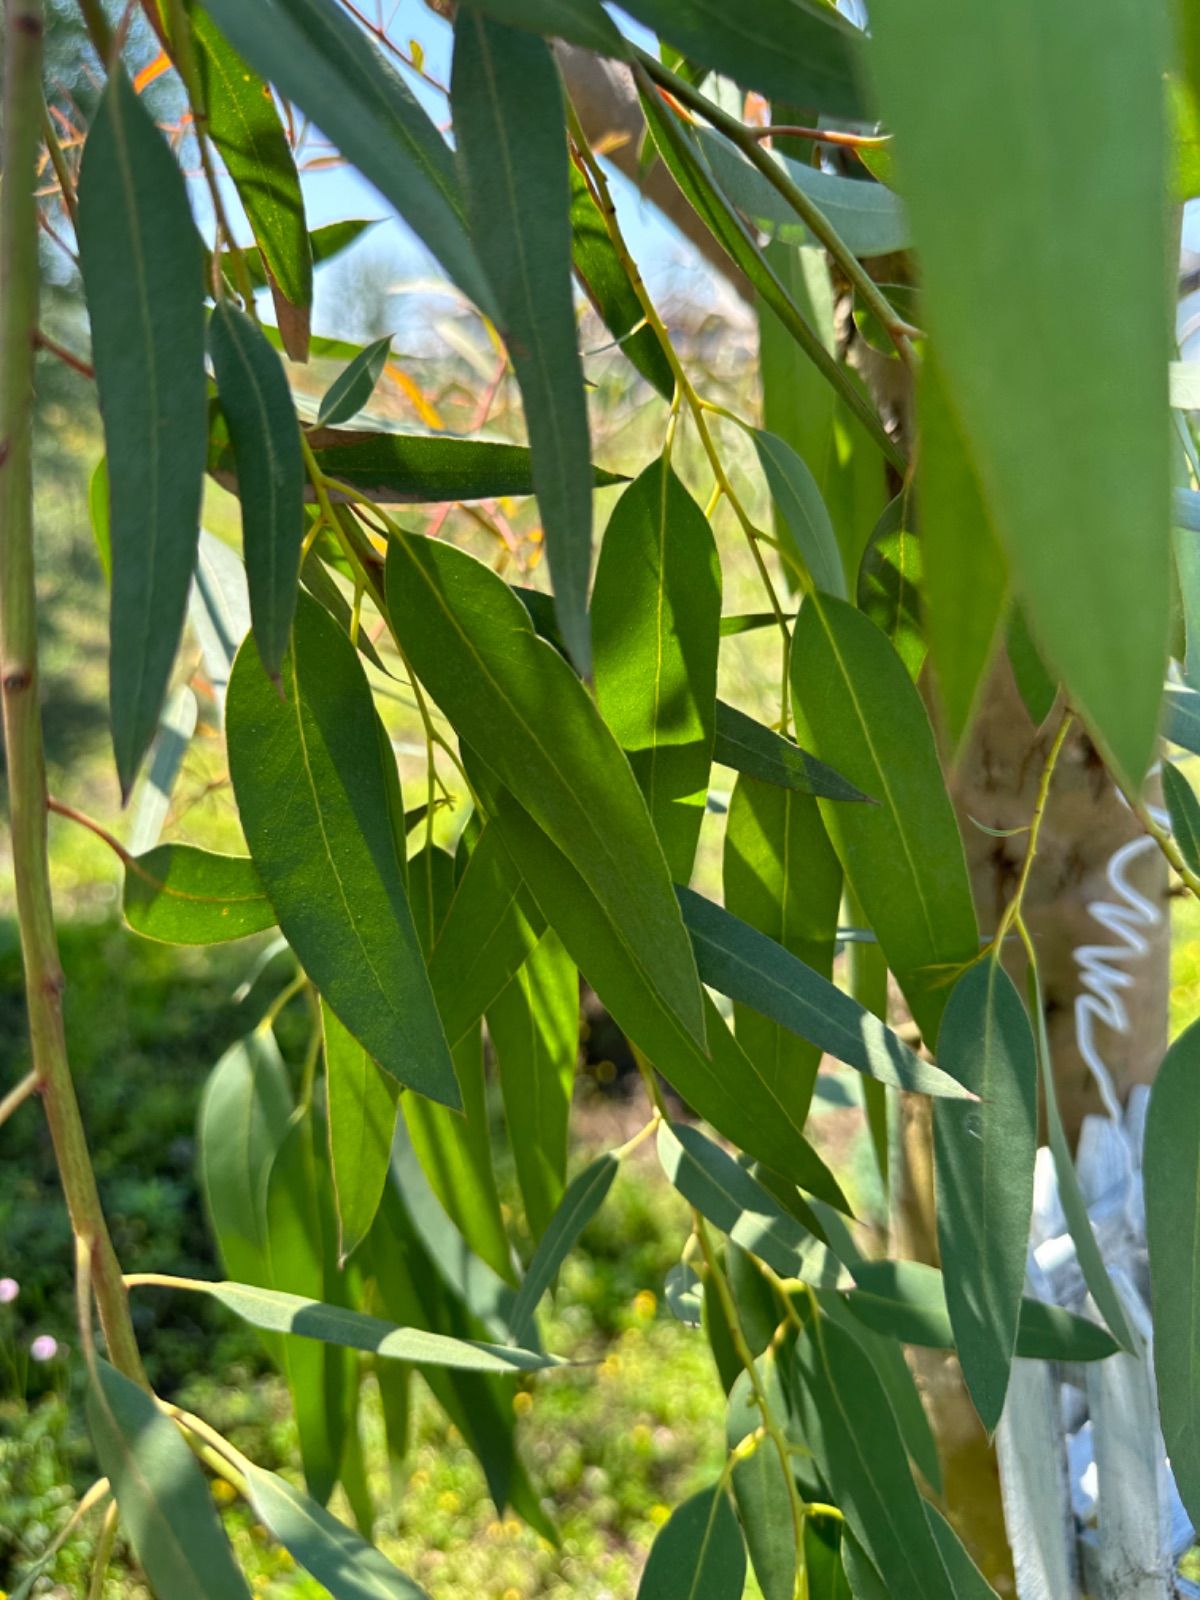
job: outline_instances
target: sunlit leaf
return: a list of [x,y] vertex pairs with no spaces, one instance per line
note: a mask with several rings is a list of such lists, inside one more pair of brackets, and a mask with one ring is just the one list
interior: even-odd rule
[[[794,1600],[796,1573],[796,1537],[791,1498],[785,1469],[773,1440],[762,1436],[750,1456],[737,1462],[731,1474],[732,1488],[753,1570],[765,1600]],[[726,1413],[725,1444],[731,1450],[762,1426],[763,1419],[748,1372],[741,1373],[731,1391]],[[777,1414],[784,1406],[774,1350],[767,1350],[756,1362],[758,1380]]]
[[351,1255],[369,1232],[387,1179],[400,1090],[395,1080],[381,1070],[325,1003],[321,1008],[326,1074],[327,1113],[331,1167],[339,1227],[339,1254],[342,1260]]
[[794,555],[817,588],[841,598],[846,598],[845,576],[834,529],[814,476],[803,460],[786,441],[764,430],[754,430],[753,440],[771,495],[791,544]]
[[513,1338],[518,1341],[528,1338],[537,1306],[554,1279],[561,1265],[603,1202],[617,1173],[619,1162],[610,1152],[598,1158],[576,1177],[567,1188],[537,1248],[519,1288],[512,1312]]
[[740,1528],[725,1487],[719,1484],[698,1493],[679,1505],[654,1539],[637,1591],[637,1600],[727,1600],[740,1600],[745,1583],[746,1557]]
[[808,795],[820,795],[833,800],[859,802],[869,797],[830,767],[797,745],[726,702],[718,700],[716,706],[716,722],[713,759],[761,782]]
[[274,926],[275,914],[250,857],[220,855],[185,844],[171,843],[156,847],[127,864],[122,908],[128,925],[143,936],[174,944],[203,945],[239,938]]
[[1167,760],[1162,767],[1163,790],[1170,817],[1172,834],[1189,867],[1195,872],[1200,872],[1200,804],[1191,785],[1179,770]]
[[388,335],[363,348],[331,384],[320,402],[317,418],[317,426],[335,426],[352,418],[368,403],[388,360],[392,337]]

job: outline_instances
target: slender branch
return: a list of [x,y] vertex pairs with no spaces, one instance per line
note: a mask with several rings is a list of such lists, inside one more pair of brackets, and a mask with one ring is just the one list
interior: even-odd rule
[[135,1381],[145,1382],[119,1267],[105,1223],[69,1065],[61,1005],[64,983],[53,916],[47,845],[45,764],[38,693],[37,622],[33,544],[32,449],[33,376],[39,292],[37,210],[34,196],[41,124],[43,15],[41,0],[6,0],[2,185],[0,189],[0,671],[18,921],[24,966],[32,1054],[74,1234],[87,1252],[99,1313],[113,1363]]
[[1194,895],[1200,898],[1200,876],[1188,864],[1170,830],[1159,823],[1143,800],[1127,791],[1120,785],[1122,795],[1145,830],[1155,841],[1164,857],[1186,887]]
[[1029,826],[1027,845],[1014,893],[1000,918],[991,947],[993,960],[999,960],[1005,940],[1020,919],[1025,894],[1037,853],[1040,832],[1057,763],[1074,722],[1073,712],[1066,711],[1046,757]]
[[93,1569],[88,1591],[88,1600],[102,1600],[105,1580],[118,1529],[119,1515],[117,1504],[114,1499],[106,1509],[93,1560]]
[[890,142],[890,135],[858,135],[827,129],[823,129],[797,124],[746,125],[746,131],[750,137],[759,140],[777,137],[796,137],[836,146],[854,149],[878,149],[886,147]]
[[59,184],[63,204],[73,225],[77,217],[77,200],[74,180],[68,165],[47,106],[43,101],[42,112],[42,135],[53,168]]
[[21,1105],[39,1090],[41,1081],[37,1071],[31,1071],[0,1099],[0,1127],[4,1124]]
[[53,339],[42,330],[38,330],[35,336],[37,347],[54,356],[64,364],[86,379],[95,380],[95,368]]

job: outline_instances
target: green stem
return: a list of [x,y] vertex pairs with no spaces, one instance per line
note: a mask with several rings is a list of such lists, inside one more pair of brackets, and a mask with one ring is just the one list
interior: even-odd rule
[[38,695],[37,622],[33,544],[32,443],[33,383],[39,288],[37,215],[35,193],[41,110],[43,16],[41,0],[6,0],[6,53],[4,79],[3,185],[0,189],[0,669],[18,922],[24,966],[32,1055],[73,1230],[88,1256],[100,1319],[114,1364],[136,1381],[145,1381],[119,1268],[102,1211],[69,1066],[62,1015],[63,977],[52,910],[47,841],[47,800],[42,729]]

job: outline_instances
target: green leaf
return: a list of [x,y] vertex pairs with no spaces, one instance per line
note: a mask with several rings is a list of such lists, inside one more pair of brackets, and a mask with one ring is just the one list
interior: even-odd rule
[[[347,219],[314,228],[307,236],[310,256],[314,268],[323,265],[349,248],[365,233],[377,225],[377,219]],[[261,253],[257,247],[248,247],[241,250],[242,260],[253,287],[260,289],[268,286],[268,280]],[[234,266],[229,252],[222,252],[221,267],[227,277],[233,277]],[[269,337],[272,330],[263,329]]]
[[206,130],[220,154],[251,227],[259,259],[272,290],[282,335],[293,360],[307,360],[313,263],[300,180],[289,142],[270,92],[261,77],[251,72],[201,9],[191,9],[191,24],[206,118]]
[[910,492],[902,491],[883,511],[869,539],[860,564],[857,587],[857,605],[889,640],[914,682],[918,678],[928,652],[922,596],[924,559]]
[[480,10],[497,21],[563,39],[570,43],[611,56],[624,56],[628,48],[623,37],[597,0],[464,0],[464,8]]
[[[899,196],[882,184],[844,177],[772,152],[772,156],[786,176],[818,206],[844,243],[858,257],[871,257],[906,250],[911,243],[909,226]],[[791,247],[813,245],[815,241],[798,215],[766,177],[720,135],[704,129],[697,136],[712,172],[729,199],[763,232]]]
[[671,367],[654,331],[645,324],[645,312],[613,244],[600,209],[580,168],[570,163],[572,256],[576,274],[591,304],[630,361],[664,399],[671,400],[676,383]]
[[527,1224],[535,1240],[541,1239],[562,1196],[567,1162],[569,1116],[579,1047],[580,1023],[579,974],[557,935],[548,929],[511,981],[487,1008],[487,1025],[497,1069],[518,1183],[524,1204]]
[[987,503],[932,352],[926,352],[917,393],[921,435],[919,474],[926,630],[945,729],[952,753],[961,749],[999,644],[1007,599],[1007,561],[994,532]]
[[1007,635],[1007,647],[1010,663],[1019,694],[1032,722],[1037,728],[1043,724],[1053,708],[1058,695],[1058,684],[1047,670],[1030,633],[1023,609],[1014,606]]
[[988,1434],[994,1432],[1002,1413],[1016,1341],[1033,1203],[1034,1168],[1037,1145],[1037,1061],[1033,1031],[1019,993],[998,960],[984,959],[969,969],[954,987],[942,1021],[937,1048],[938,1062],[980,1097],[977,1105],[936,1105],[933,1112],[938,1239],[949,1313],[965,1382]]
[[343,1263],[365,1239],[376,1214],[388,1173],[400,1091],[394,1079],[382,1071],[323,1001],[321,1010],[326,1070],[327,1115],[331,1168],[338,1217],[340,1258]]
[[392,1565],[380,1552],[308,1496],[277,1475],[247,1462],[242,1469],[246,1478],[248,1498],[258,1520],[319,1583],[323,1584],[334,1600],[428,1600],[423,1589]]
[[933,1041],[948,993],[947,976],[978,954],[978,934],[962,845],[925,708],[899,657],[876,627],[858,611],[831,597],[817,596],[802,608],[794,633],[791,668],[798,738],[881,803],[873,807],[847,807],[821,802],[822,817],[847,876],[926,1039]]
[[[1038,641],[1093,732],[1130,785],[1138,786],[1154,750],[1169,623],[1169,451],[1166,363],[1172,277],[1163,207],[1168,178],[1163,80],[1168,61],[1167,6],[1131,9],[1120,0],[1073,0],[1050,8],[1035,0],[982,8],[941,0],[915,8],[899,0],[873,7],[870,54],[884,119],[894,132],[899,186],[907,203],[922,271],[923,309],[953,410]],[[1079,274],[1078,261],[1104,259],[1104,272]],[[980,196],[986,196],[989,226],[979,228]],[[1003,115],[980,115],[980,107],[1003,107]],[[1034,215],[1053,224],[1030,229]]]
[[204,351],[202,254],[182,175],[171,152],[122,70],[112,72],[86,141],[79,179],[78,239],[108,461],[112,558],[110,698],[117,771],[126,800],[157,725],[178,646],[197,549],[201,492],[208,431]]
[[745,1583],[746,1557],[740,1527],[723,1484],[717,1484],[694,1495],[679,1505],[654,1539],[637,1591],[637,1600],[740,1600]]
[[656,149],[687,200],[738,268],[748,277],[758,294],[866,428],[886,457],[903,472],[903,458],[868,400],[856,386],[848,372],[827,349],[821,336],[799,307],[713,179],[696,142],[656,92],[642,94],[642,106]]
[[[738,1245],[762,1260],[782,1278],[832,1287],[847,1276],[827,1247],[803,1228],[745,1168],[696,1129],[683,1124],[663,1122],[658,1131],[658,1155],[668,1179],[697,1210]],[[811,1181],[819,1181],[819,1175],[809,1174]]]
[[122,910],[131,929],[146,937],[173,944],[203,945],[237,939],[273,926],[276,916],[250,858],[220,855],[184,844],[170,843],[152,849],[127,863]]
[[156,1594],[180,1600],[248,1600],[249,1591],[236,1566],[200,1468],[176,1425],[159,1410],[153,1396],[98,1357],[91,1371],[87,1397],[88,1423],[99,1462],[110,1482],[121,1517],[121,1527]]
[[1164,1058],[1152,1089],[1145,1133],[1144,1173],[1146,1216],[1155,1336],[1155,1367],[1163,1431],[1171,1466],[1189,1516],[1200,1508],[1200,1353],[1194,1333],[1200,1311],[1200,1097],[1197,1093],[1200,1027],[1194,1023],[1174,1042]]
[[732,1142],[790,1177],[809,1169],[814,1155],[792,1110],[764,1077],[761,1067],[740,1049],[710,999],[703,1003],[709,1044],[705,1052],[658,996],[631,957],[618,928],[567,859],[504,789],[468,764],[476,788],[489,789],[488,806],[505,844],[545,918],[554,927],[574,961],[622,1029],[693,1109]]
[[772,1019],[859,1071],[897,1089],[969,1101],[971,1091],[938,1067],[922,1061],[885,1024],[776,941],[695,892],[681,887],[677,891],[704,983]]
[[[829,843],[814,799],[740,775],[734,789],[725,828],[723,882],[725,906],[731,915],[761,932],[806,964],[805,969],[828,981],[831,976],[842,883],[841,866]],[[753,1007],[734,1000],[735,1035],[748,1056],[756,1059],[779,1093],[789,1099],[798,1118],[806,1118],[822,1053],[821,1048]]]
[[840,553],[832,523],[813,475],[802,459],[783,439],[762,430],[754,430],[752,437],[768,487],[798,561],[818,589],[845,599],[846,588]]
[[802,794],[824,796],[832,800],[858,802],[867,801],[869,797],[828,766],[795,744],[726,702],[718,700],[716,704],[716,722],[713,760],[757,780]]
[[320,402],[317,419],[317,426],[333,426],[351,419],[367,404],[381,376],[389,355],[392,335],[388,335],[363,348],[331,384]]
[[613,1153],[605,1153],[589,1165],[568,1186],[530,1262],[514,1302],[511,1319],[513,1338],[519,1342],[530,1335],[537,1306],[552,1283],[561,1265],[601,1206],[617,1174],[619,1163]]
[[330,0],[202,0],[224,35],[249,64],[313,119],[346,158],[392,204],[464,292],[489,316],[494,310],[484,274],[467,234],[451,152],[438,130],[401,79],[354,21]]
[[956,1600],[996,1600],[996,1592],[983,1576],[949,1521],[936,1506],[927,1500],[924,1504],[925,1515],[949,1577]]
[[453,1106],[460,1100],[449,1052],[421,956],[405,892],[403,867],[389,813],[390,790],[397,782],[385,765],[385,745],[365,676],[352,644],[320,608],[305,598],[297,609],[292,648],[284,661],[285,700],[281,700],[243,644],[229,685],[227,732],[231,776],[246,838],[285,937],[337,1016],[386,1071],[413,1089]]
[[103,454],[98,461],[89,479],[88,494],[89,517],[97,554],[106,583],[111,585],[112,571],[110,512],[110,496],[107,459]]
[[[794,1600],[796,1581],[796,1538],[789,1487],[776,1445],[770,1438],[762,1437],[751,1454],[734,1465],[731,1475],[733,1493],[755,1577],[765,1600]],[[762,1418],[748,1372],[743,1371],[732,1386],[727,1407],[725,1441],[729,1451],[762,1426]],[[759,1381],[776,1411],[776,1401],[782,1411],[784,1402],[774,1351],[768,1348],[756,1361]]]
[[1175,841],[1189,867],[1195,872],[1200,872],[1200,804],[1189,782],[1177,768],[1165,759],[1162,765],[1162,784]]
[[164,1281],[176,1289],[206,1293],[250,1325],[331,1345],[372,1353],[383,1358],[410,1361],[413,1365],[505,1374],[543,1370],[567,1364],[561,1358],[526,1349],[495,1345],[482,1341],[456,1339],[420,1328],[400,1327],[383,1319],[295,1294],[228,1281],[216,1282],[172,1278]]
[[225,298],[215,307],[209,326],[209,342],[220,400],[236,462],[245,559],[255,642],[269,676],[278,681],[294,615],[304,529],[303,497],[305,477],[296,415],[281,361],[253,321]]
[[860,88],[864,36],[833,9],[810,0],[759,0],[754,6],[733,10],[711,6],[706,0],[629,0],[624,9],[689,58],[769,97],[811,107],[832,116],[859,119],[866,113]]
[[[845,1298],[849,1309],[869,1328],[911,1345],[951,1349],[954,1343],[942,1274],[935,1268],[915,1261],[854,1261],[851,1266],[857,1285]],[[1099,1324],[1044,1302],[1025,1297],[1021,1302],[1015,1353],[1029,1359],[1083,1362],[1102,1360],[1115,1353],[1119,1347],[1106,1329]]]
[[841,1523],[830,1517],[807,1518],[804,1527],[804,1555],[810,1600],[855,1600],[843,1562],[843,1537]]
[[684,883],[690,879],[704,813],[713,751],[722,576],[709,522],[663,456],[649,466],[621,495],[606,527],[595,579],[591,606],[596,700],[602,716],[626,753],[645,798],[673,880]]
[[531,450],[534,479],[560,631],[571,656],[583,674],[591,672],[586,592],[590,573],[592,516],[588,422],[571,287],[570,193],[563,96],[554,59],[545,41],[501,25],[464,8],[456,19],[451,98],[456,142],[472,235],[485,248],[486,269],[499,315],[497,319],[520,387]]
[[626,760],[582,684],[559,654],[534,634],[525,609],[502,581],[469,555],[439,541],[403,535],[391,543],[387,568],[387,598],[392,621],[410,663],[463,739],[478,752],[567,857],[611,918],[632,960],[651,988],[699,1043],[705,1039],[700,987],[691,951],[645,802]]

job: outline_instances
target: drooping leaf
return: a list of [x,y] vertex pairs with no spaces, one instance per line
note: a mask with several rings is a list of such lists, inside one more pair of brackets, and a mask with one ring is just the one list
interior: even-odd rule
[[258,1519],[304,1569],[325,1586],[333,1600],[428,1600],[423,1589],[398,1569],[374,1547],[333,1516],[325,1508],[274,1473],[248,1463],[244,1471],[249,1501]]
[[273,927],[276,918],[251,859],[221,855],[184,844],[172,843],[156,847],[127,864],[122,909],[129,926],[142,936],[174,944],[202,945],[235,939]]
[[170,809],[172,795],[197,725],[198,717],[198,701],[190,686],[182,684],[169,695],[162,709],[153,741],[150,747],[146,771],[135,787],[136,796],[128,836],[130,851],[136,855],[148,851],[158,843]]
[[[830,1287],[847,1280],[843,1269],[825,1245],[800,1226],[747,1170],[696,1129],[680,1123],[663,1123],[658,1132],[658,1155],[669,1180],[697,1210],[744,1249],[761,1258],[780,1277]],[[820,1183],[820,1175],[814,1171],[809,1178]]]
[[87,1396],[88,1423],[99,1462],[113,1489],[123,1529],[156,1594],[187,1600],[248,1600],[249,1590],[236,1565],[200,1468],[175,1423],[165,1416],[149,1393],[98,1357],[91,1373]]
[[869,797],[816,757],[725,701],[717,700],[714,760],[759,781],[803,794],[824,796],[832,800],[861,802]]
[[304,527],[303,494],[305,477],[296,415],[281,361],[254,323],[228,299],[218,302],[209,324],[209,340],[222,410],[227,423],[237,468],[244,551],[254,635],[265,669],[277,681],[294,616]]
[[811,1517],[806,1520],[804,1528],[804,1557],[810,1600],[857,1600],[851,1589],[843,1560],[843,1534],[840,1522],[830,1517]]
[[338,425],[354,417],[366,405],[375,389],[388,359],[392,336],[388,335],[364,347],[331,384],[322,398],[318,410],[317,427]]
[[948,993],[947,976],[978,953],[978,934],[962,844],[942,775],[927,713],[904,665],[878,629],[858,611],[831,597],[819,596],[803,606],[794,635],[791,666],[798,736],[817,754],[878,800],[879,805],[847,807],[821,802],[822,817],[847,876],[925,1037],[933,1040]]
[[1194,1334],[1200,1312],[1200,1121],[1200,1097],[1196,1094],[1200,1029],[1195,1023],[1176,1040],[1164,1058],[1152,1089],[1145,1134],[1144,1172],[1147,1234],[1155,1331],[1155,1368],[1164,1438],[1175,1479],[1190,1516],[1200,1509],[1200,1351]]
[[925,1514],[951,1583],[956,1600],[996,1600],[996,1592],[983,1576],[953,1526],[936,1505],[926,1500],[924,1507]]
[[339,1255],[344,1262],[367,1235],[379,1205],[388,1172],[400,1090],[394,1079],[382,1071],[326,1004],[321,1007],[326,1073],[327,1115],[331,1166],[339,1229]]
[[617,1174],[619,1163],[611,1153],[604,1153],[578,1175],[567,1188],[537,1248],[519,1288],[512,1310],[512,1335],[518,1342],[529,1337],[538,1303],[553,1282],[562,1263],[602,1204]]
[[1047,670],[1029,631],[1023,610],[1016,606],[1012,612],[1007,637],[1008,656],[1019,693],[1032,722],[1038,727],[1043,724],[1053,708],[1058,694],[1058,684]]
[[564,40],[606,55],[623,56],[627,49],[626,42],[614,23],[607,16],[598,0],[465,0],[466,5],[479,10],[501,22]]
[[1162,767],[1162,781],[1164,796],[1170,816],[1172,834],[1189,867],[1195,872],[1200,872],[1200,804],[1189,782],[1177,768],[1168,761],[1164,761]]
[[914,681],[918,678],[928,650],[922,597],[924,560],[917,528],[912,494],[904,491],[887,504],[874,529],[862,556],[857,585],[857,605],[890,641]]
[[602,715],[627,755],[645,798],[674,882],[690,880],[708,788],[714,736],[721,583],[716,545],[707,520],[664,457],[652,463],[622,494],[607,523],[595,578],[591,608],[596,699]]
[[207,428],[201,247],[178,164],[122,70],[112,72],[87,138],[79,179],[78,238],[108,462],[112,560],[110,694],[114,748],[121,789],[126,798],[154,733],[178,646],[196,554]]
[[697,893],[681,887],[678,892],[703,982],[787,1027],[857,1070],[892,1087],[967,1101],[971,1093],[946,1072],[920,1059],[884,1023],[774,940]]
[[[790,1490],[776,1444],[764,1436],[750,1455],[734,1464],[730,1480],[753,1570],[765,1600],[794,1600],[796,1573],[796,1537]],[[747,1372],[743,1371],[732,1387],[727,1405],[725,1443],[731,1451],[762,1425],[762,1416]],[[784,1401],[774,1351],[767,1349],[756,1362],[759,1381],[775,1411],[775,1403]]]
[[478,752],[565,855],[612,918],[631,959],[653,991],[699,1043],[705,1038],[700,988],[691,951],[645,802],[626,760],[582,684],[561,656],[534,634],[523,606],[500,579],[475,559],[440,541],[404,536],[391,542],[387,571],[388,606],[397,635],[413,667],[465,742]]
[[463,8],[456,19],[451,96],[457,150],[472,236],[487,248],[483,258],[498,313],[498,322],[520,387],[531,450],[533,474],[560,631],[574,664],[586,675],[591,663],[587,610],[592,520],[588,421],[572,296],[570,193],[563,98],[557,68],[546,42]]
[[536,1241],[544,1234],[563,1193],[567,1160],[569,1117],[579,1045],[580,1016],[578,971],[555,932],[547,930],[510,982],[487,1008],[488,1032],[494,1052],[513,1156],[529,1229]]
[[771,495],[791,544],[793,555],[818,589],[845,599],[846,587],[840,552],[832,524],[814,476],[801,457],[782,439],[764,430],[754,430],[753,440]]
[[[763,933],[800,960],[820,978],[830,979],[842,885],[841,866],[829,843],[814,799],[741,775],[735,785],[726,822],[723,875],[725,906],[731,915]],[[780,1093],[788,1097],[801,1117],[807,1115],[822,1051],[819,1044],[803,1038],[751,1006],[735,1000],[735,1034],[746,1053],[756,1059]]]
[[305,598],[299,605],[283,676],[286,699],[281,700],[245,647],[239,653],[229,688],[227,732],[231,777],[251,855],[289,943],[338,1017],[383,1068],[408,1086],[452,1106],[460,1100],[448,1049],[414,930],[388,804],[396,778],[384,765],[384,745],[368,684],[352,644],[320,608]]
[[738,1521],[722,1483],[695,1494],[677,1508],[655,1538],[637,1590],[637,1600],[717,1600],[740,1600],[745,1583],[746,1554]]
[[[1149,762],[1156,732],[1168,627],[1169,469],[1166,372],[1169,267],[1163,215],[1167,172],[1163,79],[1168,53],[1167,5],[1131,10],[1118,0],[1047,7],[1035,0],[978,9],[943,0],[918,8],[889,0],[872,8],[871,62],[884,118],[894,133],[898,175],[922,266],[923,308],[948,393],[1036,637],[1096,736],[1129,783],[1138,784]],[[1103,256],[1105,271],[1080,278],[1077,261]],[[987,195],[988,227],[978,227],[979,196]],[[1053,218],[1053,227],[1030,230],[1029,217]],[[1004,116],[981,116],[980,106],[1004,106]],[[1124,219],[1118,240],[1111,229],[1115,209]]]
[[259,73],[311,117],[342,153],[395,207],[463,291],[485,312],[493,313],[490,290],[467,234],[451,151],[437,129],[401,79],[354,21],[331,0],[203,0],[204,6],[235,50]]
[[985,1428],[992,1434],[1002,1413],[1016,1341],[1028,1246],[1037,1140],[1037,1064],[1034,1034],[1019,994],[998,960],[985,959],[968,969],[951,993],[938,1036],[937,1057],[943,1067],[979,1096],[978,1104],[934,1106],[934,1140],[938,1239],[948,1307],[964,1379]]

